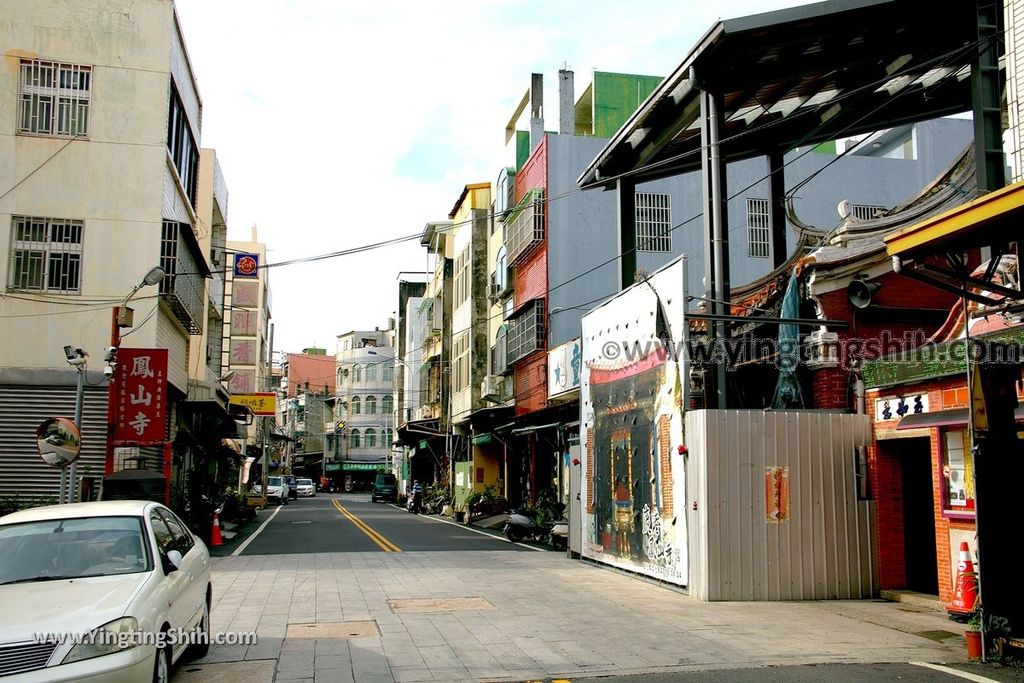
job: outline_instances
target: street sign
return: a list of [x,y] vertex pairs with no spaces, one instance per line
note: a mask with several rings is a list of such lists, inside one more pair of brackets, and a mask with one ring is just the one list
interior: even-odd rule
[[259,276],[259,254],[253,253],[236,253],[234,256],[234,277],[240,277],[255,278]]
[[165,405],[167,393],[168,349],[154,349],[122,348],[118,352],[118,370],[114,381],[116,400],[116,417],[114,441],[134,443],[155,443],[165,440],[167,425],[167,411]]
[[276,394],[272,392],[261,392],[263,393],[243,394],[236,394],[231,396],[230,403],[236,405],[240,405],[248,407],[255,416],[268,416],[272,417],[276,415]]
[[81,446],[81,436],[80,431],[74,423],[66,418],[59,417],[45,420],[37,427],[36,434],[38,451],[44,462],[51,467],[62,469],[74,462],[79,457]]

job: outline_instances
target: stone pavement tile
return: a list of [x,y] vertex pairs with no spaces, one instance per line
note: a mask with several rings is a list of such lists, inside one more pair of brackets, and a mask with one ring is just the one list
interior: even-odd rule
[[314,661],[314,668],[318,670],[323,669],[352,669],[352,659],[347,655],[324,655],[316,654]]
[[381,633],[385,635],[398,633],[405,634],[409,632],[408,628],[400,619],[396,622],[382,622],[378,620],[377,622]]
[[314,671],[314,679],[315,683],[357,683],[350,669],[319,669]]
[[417,683],[425,681],[435,681],[433,675],[429,669],[425,667],[391,667],[392,674],[396,683]]
[[243,661],[249,646],[243,645],[214,645],[208,654],[200,660],[205,663],[226,662]]
[[316,641],[314,639],[304,638],[287,638],[283,641],[282,648],[282,652],[312,652],[315,648]]
[[282,652],[278,660],[277,669],[277,675],[281,677],[303,678],[302,677],[312,678],[314,669],[314,660],[312,652]]
[[249,646],[244,658],[247,660],[272,659],[276,659],[282,650],[283,638],[260,637],[257,643]]
[[450,667],[462,667],[461,662],[451,647],[446,645],[437,646],[420,647],[419,652],[427,666],[433,671],[439,668]]
[[315,639],[315,653],[317,658],[323,655],[330,656],[342,656],[349,657],[350,650],[348,640],[344,639]]
[[240,662],[207,664],[201,663],[189,663],[180,667],[175,673],[174,680],[178,683],[233,683],[244,680],[248,683],[272,683],[275,665],[271,659],[257,662]]

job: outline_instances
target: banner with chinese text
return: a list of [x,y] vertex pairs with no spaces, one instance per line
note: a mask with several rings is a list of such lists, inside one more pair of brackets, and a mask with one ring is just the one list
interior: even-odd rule
[[120,348],[117,353],[116,394],[117,398],[116,421],[114,440],[118,442],[151,443],[164,441],[166,437],[167,421],[167,387],[168,353],[167,349],[140,349]]

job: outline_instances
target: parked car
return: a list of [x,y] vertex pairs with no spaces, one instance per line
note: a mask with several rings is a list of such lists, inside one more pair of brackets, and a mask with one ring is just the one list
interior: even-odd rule
[[[4,616],[0,624],[0,675],[35,681],[170,681],[172,666],[191,648],[199,657],[208,651],[212,592],[208,549],[169,508],[151,501],[102,501],[26,509],[0,518],[0,599]],[[176,634],[198,629],[198,641],[193,644]]]
[[287,484],[288,488],[287,493],[287,497],[293,500],[296,500],[298,496],[297,485],[297,480],[295,476],[291,475],[282,475]]
[[[287,505],[288,500],[287,484],[282,476],[267,476],[267,490],[265,497],[269,500],[274,500],[281,504]],[[262,483],[259,482],[253,485],[252,491],[263,496]]]
[[305,478],[299,478],[297,481],[297,495],[301,497],[314,497],[316,494],[316,489],[311,479]]
[[374,482],[371,494],[371,502],[377,502],[380,500],[395,502],[397,501],[397,481],[395,475],[390,473],[378,473]]

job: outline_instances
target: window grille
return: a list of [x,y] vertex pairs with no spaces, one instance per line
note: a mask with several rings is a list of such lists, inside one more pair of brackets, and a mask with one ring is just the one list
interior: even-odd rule
[[882,212],[886,210],[886,208],[882,206],[872,205],[864,205],[854,204],[850,206],[852,217],[858,220],[870,220],[875,218]]
[[525,196],[510,216],[505,225],[504,243],[506,250],[509,265],[514,265],[519,262],[544,240],[545,234],[545,224],[543,192],[539,190],[533,190]]
[[747,232],[748,236],[747,251],[748,256],[758,258],[769,258],[771,250],[770,219],[769,201],[767,199],[747,198]]
[[636,246],[637,251],[654,252],[672,252],[671,223],[671,199],[669,194],[643,193],[635,193],[635,212]]
[[12,221],[10,261],[8,285],[10,289],[70,294],[80,293],[83,247],[83,222],[72,220],[15,216]]
[[19,133],[73,137],[87,135],[90,110],[91,88],[91,67],[87,66],[39,60],[22,59],[20,63],[19,112]]
[[508,364],[513,363],[532,353],[545,347],[544,306],[543,300],[537,299],[528,305],[509,322],[510,327],[507,338]]

